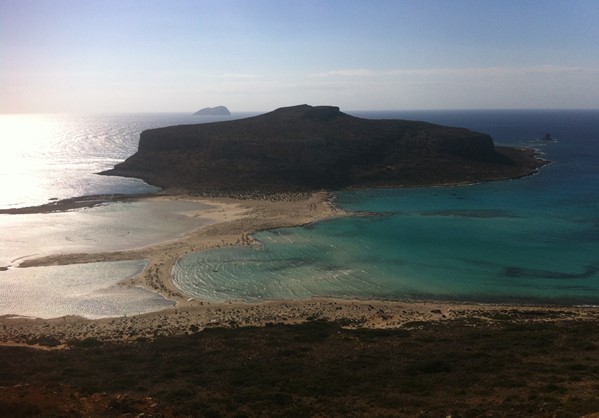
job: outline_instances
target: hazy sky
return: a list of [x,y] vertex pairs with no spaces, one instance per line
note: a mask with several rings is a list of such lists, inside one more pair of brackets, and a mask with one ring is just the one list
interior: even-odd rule
[[339,105],[343,110],[517,108],[599,108],[599,0],[496,0],[389,0],[214,0],[0,0],[0,112],[77,112],[194,111],[198,108],[223,104],[233,111],[261,111],[299,103]]

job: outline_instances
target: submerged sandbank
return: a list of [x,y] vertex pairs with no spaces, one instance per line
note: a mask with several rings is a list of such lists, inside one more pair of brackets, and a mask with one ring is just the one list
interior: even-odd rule
[[76,264],[65,266],[32,267],[25,269],[12,269],[7,273],[2,273],[0,285],[0,315],[17,315],[38,318],[53,318],[71,315],[77,315],[92,319],[129,315],[134,315],[166,309],[173,306],[173,302],[151,291],[135,286],[124,286],[118,283],[124,278],[138,274],[144,269],[146,262],[142,260],[133,260],[105,263]]
[[193,199],[168,199],[160,197],[121,201],[119,200],[90,207],[65,210],[46,213],[44,207],[38,208],[40,212],[33,212],[31,208],[25,208],[24,214],[0,214],[0,228],[4,234],[0,249],[0,266],[16,267],[28,259],[57,254],[110,252],[137,249],[178,238],[191,231],[213,222],[203,213],[209,213],[214,207]]
[[[143,272],[123,281],[123,286],[139,286],[155,292],[179,304],[190,303],[189,298],[174,286],[171,279],[171,269],[176,260],[182,255],[206,249],[232,245],[249,244],[253,241],[250,236],[253,231],[289,226],[301,225],[340,214],[330,203],[326,193],[296,194],[272,195],[263,199],[197,198],[185,195],[155,196],[136,199],[136,204],[149,206],[143,214],[122,212],[125,220],[119,218],[120,214],[108,218],[118,226],[110,226],[108,222],[102,223],[106,228],[94,234],[92,228],[82,234],[86,240],[91,237],[97,242],[101,235],[109,242],[110,246],[96,244],[88,247],[72,244],[71,240],[61,246],[56,244],[56,252],[38,257],[34,255],[16,258],[10,268],[54,266],[134,260],[148,260]],[[159,242],[149,240],[148,245],[141,245],[139,240],[124,240],[117,248],[111,237],[135,235],[121,230],[123,223],[140,221],[140,227],[173,223],[177,221],[190,228],[183,233],[179,230],[173,231]],[[60,216],[80,216],[76,213],[51,213],[42,215],[22,215],[29,216],[53,217]],[[113,210],[112,206],[119,204],[114,203],[94,209],[104,214]],[[156,206],[164,206],[175,213],[169,215],[164,207],[162,211],[155,210]],[[81,248],[90,248],[93,250],[77,252]],[[140,235],[147,235],[147,231],[140,231]],[[125,248],[133,243],[133,248]]]
[[[147,249],[157,245],[167,247],[201,228],[222,219],[222,205],[216,203],[209,205],[202,200],[187,196],[146,196],[111,201],[103,197],[83,199],[91,203],[89,207],[81,208],[78,201],[71,200],[72,206],[65,203],[58,205],[62,210],[47,213],[45,208],[25,208],[23,214],[0,215],[0,227],[4,233],[0,251],[0,315],[11,314],[47,318],[69,315],[79,315],[91,318],[131,315],[165,309],[175,304],[159,293],[135,283],[123,284],[123,280],[142,274],[151,254]],[[237,211],[232,205],[226,216]]]

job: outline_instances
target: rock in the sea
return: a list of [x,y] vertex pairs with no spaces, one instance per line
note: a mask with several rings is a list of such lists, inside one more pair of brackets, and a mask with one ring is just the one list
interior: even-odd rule
[[214,107],[209,107],[201,109],[194,113],[194,115],[201,116],[230,116],[231,114],[227,107],[223,106],[218,106]]
[[105,174],[138,177],[158,186],[206,192],[242,193],[253,192],[304,191],[353,187],[367,187],[440,184],[470,182],[516,177],[529,174],[541,165],[528,151],[495,147],[492,138],[488,135],[460,128],[447,127],[418,121],[361,119],[341,112],[338,107],[301,105],[279,109],[259,116],[223,122],[175,126],[142,131],[137,153]]

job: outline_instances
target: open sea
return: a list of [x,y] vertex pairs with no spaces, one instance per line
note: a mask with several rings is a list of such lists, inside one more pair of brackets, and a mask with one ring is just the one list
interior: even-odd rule
[[[522,179],[456,187],[363,190],[334,193],[335,205],[355,215],[302,227],[256,232],[260,246],[219,249],[184,256],[173,270],[175,284],[190,296],[211,301],[309,298],[315,296],[549,304],[599,304],[599,110],[431,111],[347,112],[360,117],[413,119],[466,128],[490,134],[498,145],[535,147],[551,162],[536,175]],[[0,115],[0,208],[23,207],[75,196],[112,193],[146,193],[158,190],[139,180],[95,175],[135,153],[141,130],[162,126],[223,120],[180,114],[127,114],[86,116],[66,115]],[[10,267],[0,273],[0,313],[50,317],[70,313],[92,317],[111,316],[158,309],[169,304],[149,292],[132,295],[122,291],[117,298],[110,290],[117,282],[141,270],[144,261],[30,269],[17,269],[18,260],[29,256],[61,251],[93,235],[94,227],[107,236],[123,227],[117,220],[127,216],[139,220],[138,234],[145,234],[145,225],[155,225],[156,210],[133,205],[111,206],[46,215],[0,215],[0,267]],[[39,310],[39,299],[50,282],[64,284],[48,302],[60,307],[46,313]],[[55,235],[48,247],[30,237],[35,228]],[[175,230],[191,227],[175,215],[171,215]],[[93,285],[73,294],[61,290],[75,287]],[[548,131],[555,141],[539,140]]]

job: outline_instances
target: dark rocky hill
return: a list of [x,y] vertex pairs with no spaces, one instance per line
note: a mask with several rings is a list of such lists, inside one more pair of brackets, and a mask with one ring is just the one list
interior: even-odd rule
[[414,121],[361,119],[342,113],[337,107],[300,105],[280,109],[255,117],[223,122],[165,127],[142,132],[137,153],[104,174],[138,177],[158,186],[202,192],[218,192],[231,193],[296,191],[353,187],[404,186],[473,182],[519,177],[531,174],[545,162],[536,159],[532,150],[495,147],[491,136],[461,128],[455,128]]
[[215,107],[209,107],[201,109],[194,113],[194,115],[201,116],[227,116],[231,115],[231,114],[227,107],[223,106],[217,106]]

